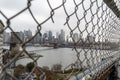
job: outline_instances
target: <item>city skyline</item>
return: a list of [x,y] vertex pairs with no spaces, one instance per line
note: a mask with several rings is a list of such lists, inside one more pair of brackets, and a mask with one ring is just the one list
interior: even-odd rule
[[[54,33],[50,30],[44,33],[40,36],[38,33],[35,38],[35,39],[37,42],[39,38],[40,40],[40,37],[44,37],[45,39],[52,40],[53,36],[55,38],[61,37],[61,40],[65,41],[65,34],[64,30],[62,30],[58,32],[55,34],[52,34]],[[16,32],[20,34],[18,35],[21,40],[25,40],[26,41],[33,37],[34,36],[31,30],[29,29],[30,30],[26,30],[18,32]],[[4,41],[6,42],[10,40],[11,32],[6,32],[5,30],[3,34],[4,36]],[[58,36],[56,35],[58,33],[60,34]],[[37,31],[36,32],[37,34]],[[62,32],[61,33],[61,31],[62,31]],[[61,35],[63,36],[60,36]]]
[[[73,33],[71,37],[69,36],[71,35],[66,35],[65,31],[62,29],[58,32],[55,33],[57,34],[53,34],[52,30],[50,30],[41,34],[42,35],[38,34],[36,36],[30,43],[44,43],[46,41],[53,42],[57,40],[58,41],[59,39],[59,43],[62,43],[67,41],[71,42],[72,41],[73,43],[72,37],[74,40],[74,42],[83,41],[89,42],[87,41],[89,40],[91,42],[95,42],[95,36],[91,35],[87,35],[85,38],[81,35],[83,34],[77,33]],[[26,30],[18,32],[17,33],[19,38],[24,42],[28,41],[29,40],[34,36],[31,30],[29,29],[30,30]],[[4,38],[4,42],[10,42],[10,38],[11,34],[12,33],[8,32],[5,31],[3,35],[4,35],[3,40]],[[37,34],[37,31],[36,32]]]

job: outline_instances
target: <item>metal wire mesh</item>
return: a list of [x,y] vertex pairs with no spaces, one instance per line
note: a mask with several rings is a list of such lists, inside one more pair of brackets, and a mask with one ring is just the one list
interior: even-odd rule
[[[66,74],[63,72],[70,68],[70,72],[62,79],[58,77],[54,80],[80,80],[84,78],[87,80],[89,79],[94,80],[94,79],[99,80],[101,75],[107,72],[111,67],[119,58],[119,33],[120,30],[119,25],[119,4],[120,0],[106,0],[102,1],[94,0],[71,0],[72,2],[72,6],[68,6],[69,2],[69,0],[61,0],[61,4],[56,6],[57,7],[53,7],[53,4],[51,0],[46,0],[46,3],[42,3],[44,4],[48,3],[47,4],[50,10],[49,15],[45,20],[40,22],[35,16],[34,14],[34,10],[30,9],[36,0],[27,0],[27,5],[22,10],[18,12],[14,15],[10,17],[7,17],[1,9],[0,12],[0,16],[4,17],[4,18],[6,22],[4,27],[2,31],[1,30],[1,35],[5,30],[9,29],[19,42],[17,44],[21,43],[22,51],[18,52],[10,59],[8,63],[5,64],[1,63],[0,65],[1,67],[0,80],[20,80],[14,75],[12,75],[10,71],[16,69],[11,69],[11,65],[13,65],[20,57],[22,53],[24,53],[31,59],[34,64],[34,68],[30,72],[24,79],[25,80],[33,80],[29,78],[29,75],[33,73],[37,69],[40,73],[40,75],[39,80],[50,80],[52,79],[48,79],[47,73],[42,68],[38,68],[38,63],[37,61],[39,60],[40,56],[38,56],[35,58],[29,54],[29,53],[26,49],[26,45],[35,38],[39,33],[39,35],[43,34],[41,32],[44,24],[48,24],[47,21],[52,21],[52,23],[55,23],[54,17],[56,17],[57,11],[57,10],[62,9],[66,17],[62,17],[66,20],[63,24],[63,26],[67,27],[69,30],[70,38],[72,38],[72,40],[71,44],[73,44],[73,50],[75,55],[76,53],[76,60],[75,62],[70,64],[64,68],[64,70],[61,74],[64,75]],[[25,42],[23,42],[20,38],[15,32],[15,31],[11,25],[13,20],[18,16],[21,16],[21,14],[26,12],[26,10],[30,14],[35,23],[35,24],[37,31],[35,35],[30,39]],[[75,39],[75,33],[79,33],[80,34],[79,39]],[[10,51],[8,52],[12,53],[16,53],[15,52]],[[67,8],[71,7],[71,10]],[[5,53],[1,53],[2,56]],[[1,56],[1,60],[2,62],[2,58]],[[37,6],[36,9],[38,8]]]

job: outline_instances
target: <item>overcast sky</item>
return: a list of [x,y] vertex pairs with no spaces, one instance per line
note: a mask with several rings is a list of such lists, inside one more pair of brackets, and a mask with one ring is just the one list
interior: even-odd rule
[[[52,30],[54,34],[59,31],[61,30],[59,29],[64,29],[67,35],[70,31],[67,26],[68,25],[64,25],[65,21],[66,23],[66,15],[64,10],[62,6],[61,8],[60,8],[56,10],[54,15],[53,18],[55,22],[53,24],[51,19],[44,24],[43,23],[41,32],[45,32],[51,30]],[[30,29],[34,34],[36,29],[37,31],[37,25],[31,16],[28,10],[11,20],[11,28],[16,31],[21,31]],[[16,14],[18,12],[23,9],[27,6],[27,0],[0,0],[0,10],[9,18]],[[33,0],[32,3],[31,9],[35,17],[39,23],[40,23],[50,16],[50,11],[51,11],[49,6],[48,5],[47,0]],[[66,0],[65,6],[68,13],[69,14],[71,14],[75,9],[75,5],[73,1],[73,0]],[[77,26],[77,20],[74,14],[71,18],[70,16],[70,20],[69,22],[72,29]],[[90,10],[89,10],[86,15],[87,22],[89,22],[92,19],[94,23],[95,25],[97,22],[97,15],[95,15],[93,19],[91,18],[91,14]],[[52,5],[52,8],[54,8],[61,4],[62,4],[62,0],[49,0],[51,5]],[[77,13],[80,19],[81,17],[82,19],[84,13],[84,9],[83,9],[82,5],[80,5],[78,10]],[[84,8],[87,10],[90,6],[90,0],[84,0]],[[79,26],[82,31],[86,28],[85,24],[86,24],[84,19],[83,19],[80,24],[80,26]],[[97,9],[97,7],[96,3],[94,3],[91,9],[93,14],[96,13]],[[93,27],[92,23],[90,23],[87,28],[88,33],[89,32],[91,32],[93,28],[91,27]],[[3,22],[6,26],[6,21],[4,17],[0,15],[0,20],[1,18]],[[97,32],[98,27],[96,25],[94,32],[94,33],[98,33]],[[79,2],[83,0],[75,0],[77,3],[81,3]],[[102,4],[100,3],[103,1],[98,1],[98,6]],[[102,11],[101,8],[99,11],[99,12],[101,16]],[[87,35],[87,33],[85,30],[84,34]],[[101,21],[103,20],[100,20],[100,24],[101,26]],[[78,28],[77,30],[74,32],[78,32]],[[96,0],[91,0],[94,1]],[[9,31],[8,29],[7,31]],[[99,14],[98,15],[99,17]]]
[[[21,31],[29,29],[33,31],[34,32],[35,32],[37,24],[34,21],[28,11],[26,11],[23,13],[11,20],[11,27],[16,31]],[[27,0],[0,0],[0,10],[9,18],[14,15],[18,12],[23,9],[27,6],[26,3],[27,5]],[[42,25],[42,29],[43,33],[44,31],[53,30],[51,31],[55,32],[59,31],[59,29],[64,29],[68,27],[66,26],[64,26],[65,20],[66,20],[66,16],[64,12],[63,11],[63,7],[61,8],[56,11],[55,12],[55,16],[53,17],[55,22],[56,23],[52,23],[51,18],[49,21]],[[34,15],[38,21],[40,23],[50,16],[50,9],[46,0],[33,0],[32,3],[31,9],[34,14]],[[50,0],[52,7],[56,7],[61,4],[62,4],[62,0]],[[6,20],[0,15],[0,20],[1,18],[4,23],[5,24],[6,24]],[[69,6],[68,9],[72,10],[70,6],[68,5]],[[72,5],[71,3],[70,5]]]

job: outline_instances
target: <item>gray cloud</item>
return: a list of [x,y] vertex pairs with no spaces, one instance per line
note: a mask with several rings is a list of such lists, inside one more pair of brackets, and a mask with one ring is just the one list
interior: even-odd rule
[[[10,17],[14,15],[21,10],[26,7],[27,1],[28,0],[0,0],[0,11],[1,9],[3,13],[8,17]],[[35,0],[31,2],[33,3],[32,4],[31,9],[34,15],[38,21],[40,23],[50,16],[50,11],[51,11],[46,0]],[[28,11],[27,11],[18,16],[14,19],[13,19],[11,23],[12,23],[12,26],[11,27],[16,30],[21,30],[31,28],[33,28],[34,31],[36,29],[35,25],[36,27],[35,23],[30,15]],[[54,17],[56,21],[57,24],[55,24],[51,23],[51,20],[43,25],[45,29],[43,30],[49,30],[47,29],[51,30],[51,28],[53,28],[57,30],[56,27],[57,26],[57,28],[61,28],[59,27],[58,26],[60,26],[61,21],[63,21],[63,16],[65,16],[65,14],[63,15],[58,15],[64,12],[60,11],[62,10],[58,10],[54,13],[58,12],[56,13],[58,14],[56,19],[56,17]],[[56,2],[54,4],[50,3],[55,6],[51,6],[54,7],[55,7],[61,4],[63,2],[59,2],[62,0],[58,0],[60,1],[56,4],[55,4]],[[49,2],[54,2],[52,1],[51,1]],[[58,20],[59,22],[59,23],[57,22]],[[20,29],[17,28],[20,27]],[[21,25],[22,24],[24,25]]]
[[24,8],[26,5],[27,0],[0,0],[0,9],[3,8],[15,10],[22,8]]
[[[49,21],[42,25],[42,32],[50,30],[53,30],[55,32],[59,31],[61,29],[65,29],[67,34],[68,32],[69,34],[69,30],[68,27],[64,25],[64,24],[66,20],[66,15],[64,11],[63,7],[60,8],[56,10],[55,9],[55,13],[53,17],[53,18],[55,21],[55,23],[52,23],[51,18]],[[11,26],[14,30],[19,31],[26,29],[31,29],[34,33],[37,28],[36,27],[37,25],[31,16],[28,10],[18,16],[12,20],[11,25]],[[27,0],[0,0],[0,10],[2,10],[4,14],[8,16],[6,17],[10,17],[14,15],[18,12],[23,9],[27,6]],[[31,7],[30,7],[35,17],[38,21],[40,23],[50,16],[50,12],[51,10],[47,2],[47,0],[33,0],[32,3]],[[66,5],[65,3],[68,14],[72,14],[70,13],[74,12],[75,6],[73,2],[73,0],[67,0]],[[52,5],[52,8],[59,6],[61,3],[62,5],[62,0],[49,0],[51,5]],[[75,15],[71,17],[70,22],[69,22],[72,28],[76,27],[77,23],[77,21]],[[2,19],[3,21],[3,19],[0,14],[0,19]],[[80,11],[78,12],[81,12],[81,9],[79,9]],[[81,27],[83,27],[82,25]]]

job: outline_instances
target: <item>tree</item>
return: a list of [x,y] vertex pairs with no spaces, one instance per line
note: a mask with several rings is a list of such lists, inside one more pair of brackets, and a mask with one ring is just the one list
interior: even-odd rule
[[24,66],[20,64],[21,65],[16,66],[16,68],[14,70],[14,75],[15,77],[19,77],[19,75],[20,75],[23,70],[24,72]]
[[62,68],[62,65],[60,64],[55,64],[52,66],[52,70],[56,72],[60,72]]
[[30,72],[31,72],[34,67],[35,66],[33,62],[31,62],[27,64],[26,67],[29,73]]

